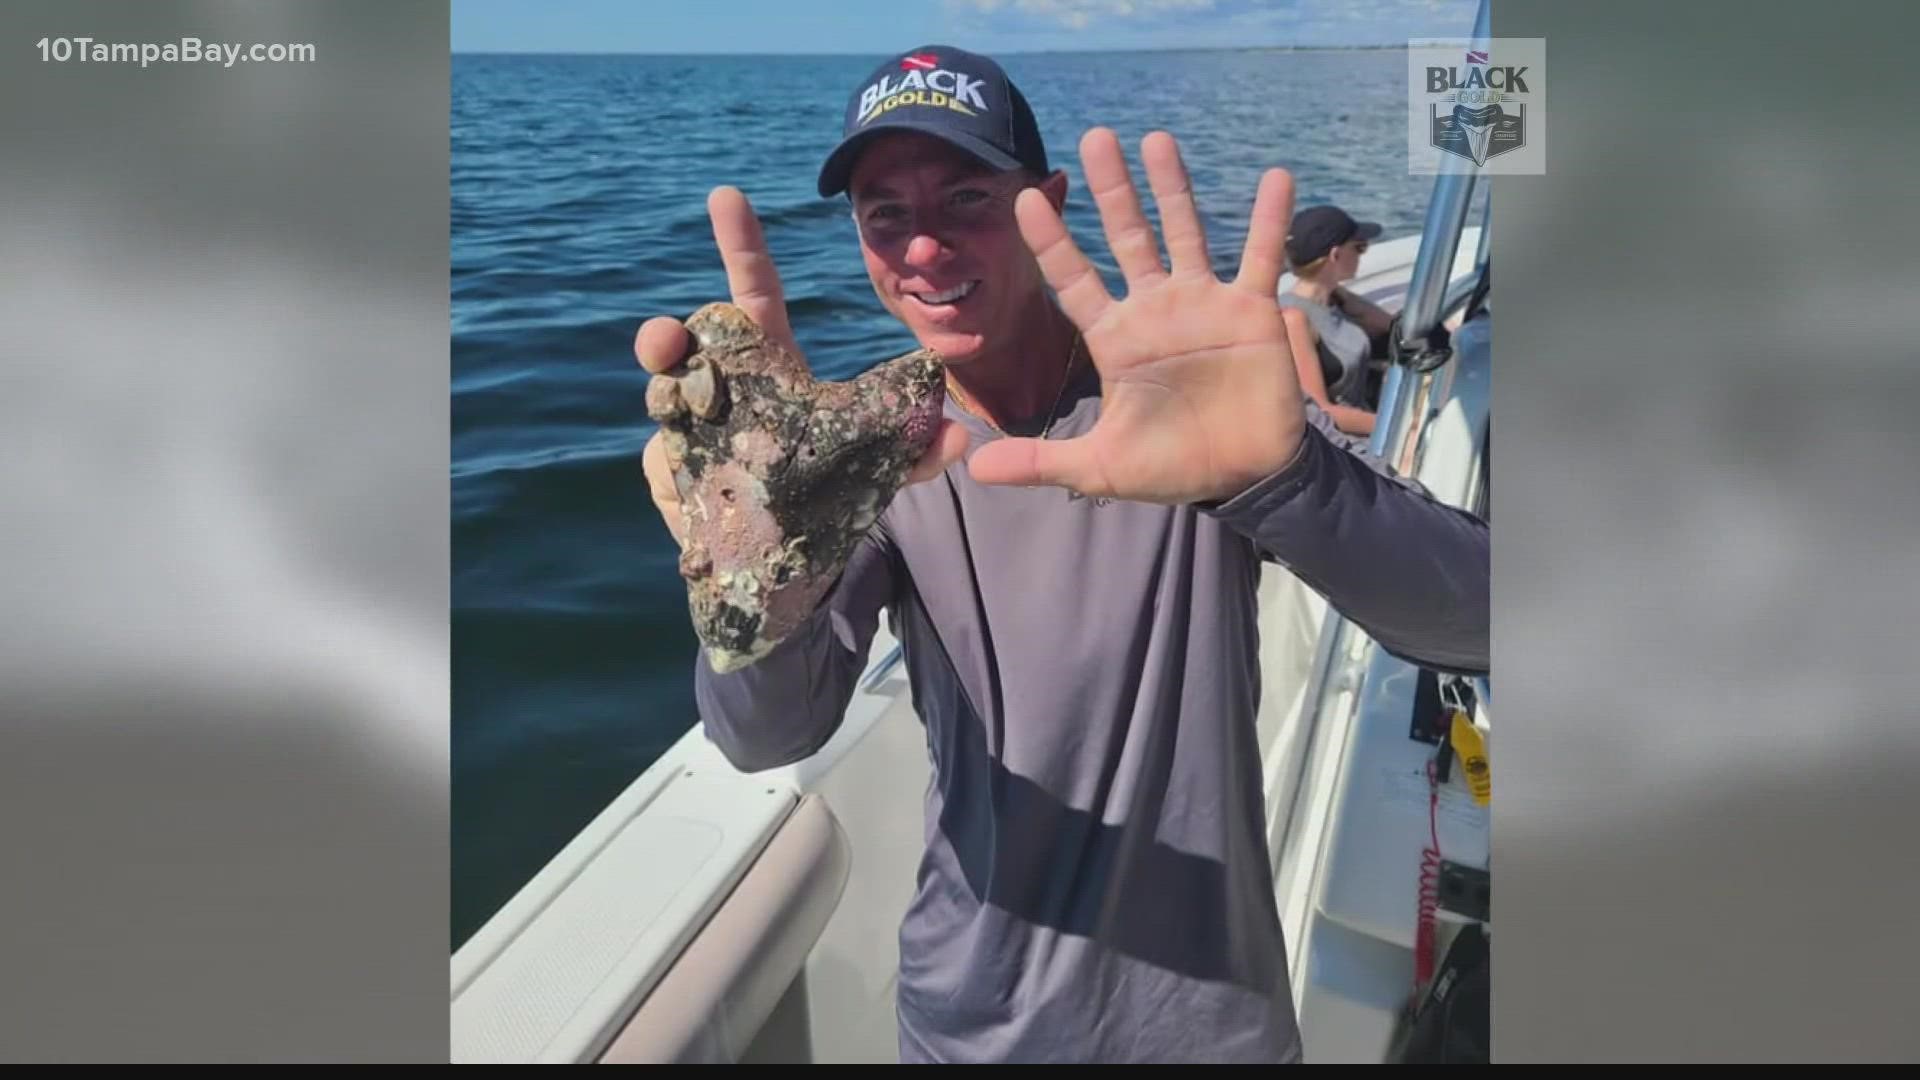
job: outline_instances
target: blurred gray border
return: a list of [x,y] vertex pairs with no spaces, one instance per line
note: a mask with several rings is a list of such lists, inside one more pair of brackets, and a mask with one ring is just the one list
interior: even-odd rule
[[[10,1062],[445,1062],[448,940],[447,625],[448,563],[448,5],[438,2],[26,2],[0,4],[0,649],[0,1057]],[[139,44],[180,40],[313,44],[314,63],[136,65],[41,61],[40,38],[61,37]]]
[[1920,606],[1919,440],[1920,352],[1913,346],[1920,222],[1910,195],[1920,164],[1911,56],[1920,10],[1912,4],[1494,0],[1497,37],[1546,37],[1551,108],[1547,175],[1493,179],[1498,426],[1495,458],[1494,1043],[1496,1062],[1836,1062],[1920,1060],[1920,837],[1920,710],[1911,620]]

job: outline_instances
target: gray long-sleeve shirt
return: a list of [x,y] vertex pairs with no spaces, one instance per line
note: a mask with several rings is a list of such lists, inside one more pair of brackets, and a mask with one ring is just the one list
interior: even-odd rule
[[[1259,695],[1257,592],[1262,557],[1280,561],[1392,653],[1444,670],[1485,671],[1489,645],[1489,530],[1338,444],[1340,436],[1309,402],[1310,426],[1298,456],[1280,472],[1221,505],[1176,507],[1078,498],[1059,488],[983,487],[961,465],[898,494],[809,624],[754,667],[723,676],[696,660],[697,698],[707,734],[739,768],[757,770],[797,761],[821,749],[842,721],[883,610],[902,650],[934,770],[925,805],[926,849],[900,937],[899,1026],[903,1062],[1298,1061],[1300,1047],[1264,829],[1262,774],[1255,724]],[[1090,372],[1050,437],[1071,438],[1092,428],[1101,400]],[[966,426],[977,447],[996,433],[949,402],[946,415]]]

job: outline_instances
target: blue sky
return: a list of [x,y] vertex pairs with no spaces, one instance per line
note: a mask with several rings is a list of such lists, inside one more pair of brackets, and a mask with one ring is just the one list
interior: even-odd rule
[[882,54],[921,44],[941,42],[986,52],[1304,45],[1403,44],[1412,37],[1461,37],[1471,32],[1478,0],[564,0],[453,0],[450,41],[454,52],[816,53]]

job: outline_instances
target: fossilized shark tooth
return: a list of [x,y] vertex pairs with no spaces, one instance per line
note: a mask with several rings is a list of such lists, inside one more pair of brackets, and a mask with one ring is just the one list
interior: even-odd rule
[[744,311],[730,304],[709,304],[685,321],[695,348],[680,368],[654,376],[647,389],[647,409],[663,431],[666,456],[686,516],[687,540],[679,565],[688,586],[693,625],[715,671],[736,671],[766,656],[812,613],[843,571],[857,543],[877,520],[937,432],[944,395],[943,366],[937,354],[923,349],[885,362],[846,382],[817,381],[802,359],[768,339]]

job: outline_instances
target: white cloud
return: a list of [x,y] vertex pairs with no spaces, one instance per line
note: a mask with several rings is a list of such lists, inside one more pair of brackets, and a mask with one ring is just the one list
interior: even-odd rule
[[1376,44],[1447,33],[1466,34],[1471,25],[1479,0],[943,0],[947,11],[970,25],[970,32],[1018,34],[1022,47],[1137,44],[1144,35],[1156,42],[1205,40],[1212,46],[1240,44]]
[[1126,19],[1141,16],[1150,16],[1172,11],[1190,11],[1211,9],[1215,0],[948,0],[949,6],[990,14],[1006,9],[1031,17],[1052,19],[1064,26],[1075,29],[1085,29],[1097,19]]

